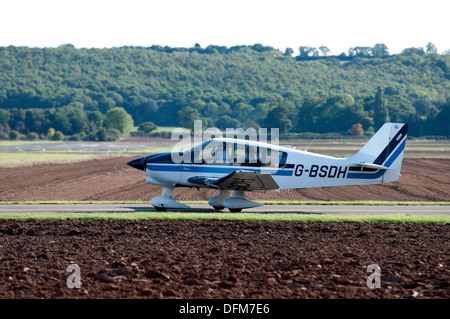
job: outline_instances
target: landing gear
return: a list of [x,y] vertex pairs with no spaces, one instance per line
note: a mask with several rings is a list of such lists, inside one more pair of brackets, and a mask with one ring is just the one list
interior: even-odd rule
[[264,204],[251,201],[246,199],[243,191],[238,190],[234,191],[233,197],[230,196],[230,191],[226,190],[219,189],[218,195],[212,197],[208,200],[209,205],[213,206],[215,210],[222,210],[227,207],[233,213],[242,211],[242,209],[263,206]]
[[[220,211],[226,208],[228,208],[230,212],[235,213],[241,212],[243,209],[256,207],[265,205],[264,204],[248,200],[245,198],[244,191],[240,190],[235,190],[232,197],[229,190],[225,190],[219,189],[219,193],[215,196],[211,197],[208,202],[216,211]],[[189,206],[178,202],[172,198],[174,187],[164,187],[161,196],[156,197],[151,200],[151,204],[154,206],[157,211],[165,211],[168,209],[189,209]]]
[[168,208],[173,209],[186,209],[190,208],[189,206],[178,202],[173,199],[172,196],[174,188],[168,187],[164,187],[161,196],[156,197],[151,200],[151,204],[154,206],[157,211],[164,211]]
[[219,211],[224,209],[225,207],[223,202],[231,197],[229,190],[225,190],[219,189],[219,190],[218,194],[212,197],[208,200],[208,204],[212,206],[213,206],[214,209]]

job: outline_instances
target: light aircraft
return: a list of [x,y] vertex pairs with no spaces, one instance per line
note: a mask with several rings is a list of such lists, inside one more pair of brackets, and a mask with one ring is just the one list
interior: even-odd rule
[[283,189],[378,184],[396,181],[399,179],[408,128],[408,124],[400,123],[385,123],[367,143],[355,154],[346,158],[338,158],[266,143],[240,139],[218,138],[206,140],[183,152],[170,152],[151,155],[133,160],[126,164],[144,171],[147,176],[146,183],[163,186],[162,195],[152,199],[151,204],[159,211],[170,209],[183,209],[191,207],[172,199],[174,187],[204,187],[218,189],[218,194],[210,198],[208,203],[217,210],[227,208],[232,212],[239,212],[243,209],[260,206],[264,204],[245,199],[244,191],[275,191]]

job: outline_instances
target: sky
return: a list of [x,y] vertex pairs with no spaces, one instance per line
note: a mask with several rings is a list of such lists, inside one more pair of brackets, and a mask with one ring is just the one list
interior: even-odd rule
[[363,46],[373,47],[377,43],[384,43],[392,54],[400,53],[403,49],[413,47],[425,47],[430,41],[441,52],[450,50],[450,30],[449,17],[450,1],[442,0],[302,0],[149,0],[0,0],[0,46],[57,47],[63,44],[71,44],[78,48],[105,48],[125,46],[147,46],[157,45],[175,47],[192,47],[197,43],[204,48],[210,45],[232,46],[260,44],[273,47],[283,52],[288,47],[297,52],[299,46],[319,47],[323,45],[329,48],[332,54],[347,53],[350,47]]

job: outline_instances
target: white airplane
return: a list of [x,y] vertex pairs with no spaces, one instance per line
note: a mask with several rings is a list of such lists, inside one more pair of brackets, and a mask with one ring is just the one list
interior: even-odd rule
[[137,169],[143,170],[147,176],[146,183],[163,186],[162,195],[152,199],[151,204],[159,211],[170,209],[185,209],[190,207],[173,199],[172,195],[175,187],[204,187],[217,189],[219,193],[207,202],[217,210],[227,208],[232,212],[239,212],[243,209],[260,206],[264,204],[245,199],[244,191],[274,191],[283,189],[378,184],[396,181],[399,179],[408,128],[408,124],[400,123],[386,123],[377,132],[357,153],[347,158],[337,158],[270,144],[240,139],[217,138],[206,140],[183,152],[170,152],[151,155],[128,162],[127,164]]

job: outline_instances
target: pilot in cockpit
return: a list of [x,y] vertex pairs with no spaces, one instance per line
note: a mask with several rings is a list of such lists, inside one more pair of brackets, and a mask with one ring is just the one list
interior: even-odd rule
[[226,143],[224,143],[222,144],[217,146],[215,152],[215,156],[214,156],[216,165],[217,164],[226,165],[230,165],[233,163],[233,159],[232,159],[230,150],[226,147]]

